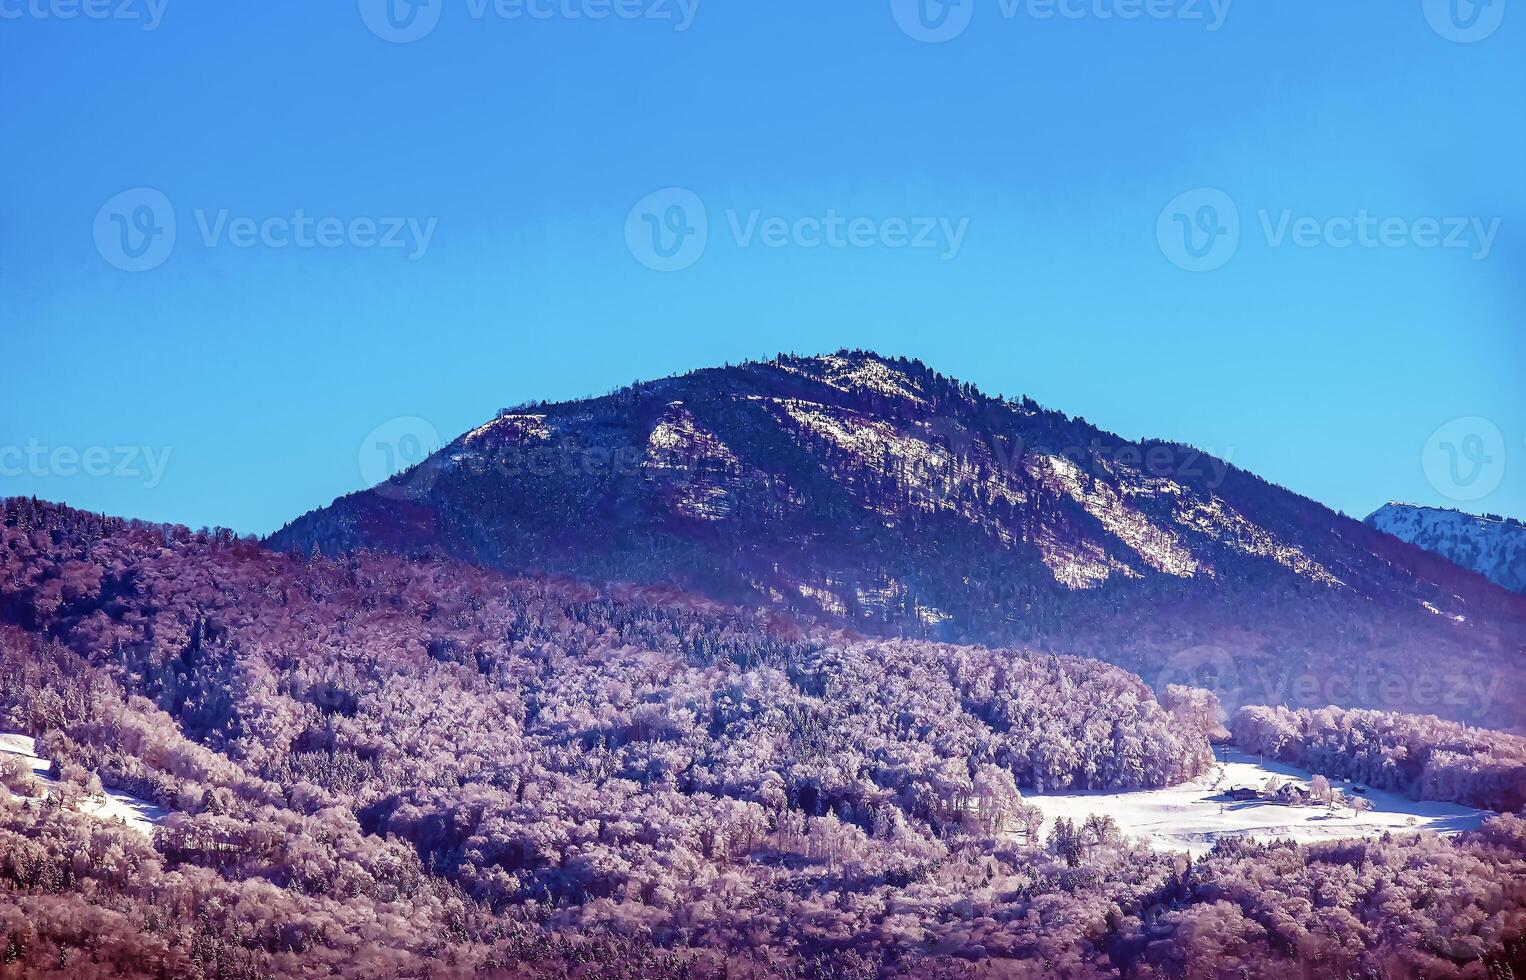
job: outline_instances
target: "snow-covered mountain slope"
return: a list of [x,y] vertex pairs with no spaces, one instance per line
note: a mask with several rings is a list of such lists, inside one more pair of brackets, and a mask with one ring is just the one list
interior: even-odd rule
[[1438,555],[1458,565],[1479,573],[1493,582],[1514,592],[1526,593],[1526,525],[1516,520],[1494,516],[1477,516],[1453,510],[1391,502],[1368,517],[1365,524]]
[[[1526,663],[1526,601],[1428,554],[1189,446],[1166,440],[1131,441],[1029,400],[992,397],[913,360],[844,351],[695,371],[575,402],[520,405],[465,434],[412,470],[294,521],[268,540],[276,549],[335,554],[374,549],[457,558],[503,570],[679,588],[868,633],[1032,646],[1106,659],[1139,673],[1158,687],[1187,680],[1216,689],[1226,703],[1324,704],[1416,710],[1514,730],[1522,722],[1500,692],[1498,665]],[[1430,693],[1481,678],[1484,690],[1443,699]]]

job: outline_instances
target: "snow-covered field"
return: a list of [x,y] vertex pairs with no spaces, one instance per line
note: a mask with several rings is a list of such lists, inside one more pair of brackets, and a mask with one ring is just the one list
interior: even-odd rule
[[[1043,811],[1045,838],[1057,819],[1068,818],[1079,824],[1093,813],[1112,817],[1126,836],[1141,839],[1154,848],[1202,856],[1222,837],[1241,836],[1260,840],[1293,839],[1302,842],[1379,836],[1385,832],[1433,831],[1450,834],[1478,827],[1490,812],[1447,803],[1414,801],[1394,794],[1368,789],[1364,796],[1375,808],[1359,815],[1347,809],[1330,812],[1323,806],[1292,807],[1256,800],[1231,802],[1224,794],[1232,788],[1245,786],[1260,790],[1271,777],[1308,787],[1311,772],[1231,750],[1217,750],[1218,767],[1196,781],[1167,789],[1112,793],[1081,793],[1025,795],[1024,800]],[[1351,799],[1352,783],[1332,778],[1332,786]]]
[[[146,836],[150,835],[153,828],[166,817],[166,810],[123,793],[107,790],[104,795],[89,797],[82,801],[79,807],[79,811],[102,820],[120,822]],[[45,788],[43,796],[58,785],[47,775],[51,768],[50,762],[38,756],[34,739],[24,735],[0,733],[0,756],[18,757],[31,768],[34,776]],[[0,786],[0,797],[15,797],[7,790]]]

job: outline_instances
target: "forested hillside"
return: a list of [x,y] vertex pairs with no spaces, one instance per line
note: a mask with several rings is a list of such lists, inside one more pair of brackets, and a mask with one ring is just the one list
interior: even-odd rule
[[1164,707],[1138,678],[1098,661],[804,629],[677,593],[512,579],[449,562],[360,554],[337,559],[276,553],[224,533],[138,525],[29,501],[6,502],[0,518],[0,727],[37,736],[43,752],[172,811],[150,841],[60,807],[33,807],[0,793],[0,976],[130,977],[399,976],[781,976],[965,975],[972,968],[1029,976],[1180,976],[1183,962],[1266,977],[1301,968],[1396,976],[1479,976],[1522,958],[1526,830],[1511,816],[1455,841],[1421,838],[1307,849],[1225,845],[1200,864],[1128,844],[1106,819],[1038,839],[1023,788],[1133,788],[1178,782],[1210,764],[1211,696],[1174,689]]
[[1354,779],[1381,789],[1395,790],[1417,799],[1444,800],[1506,812],[1519,811],[1526,803],[1526,738],[1459,725],[1435,717],[1337,708],[1291,710],[1283,707],[1254,706],[1240,709],[1230,721],[1235,743],[1242,749],[1333,776]]

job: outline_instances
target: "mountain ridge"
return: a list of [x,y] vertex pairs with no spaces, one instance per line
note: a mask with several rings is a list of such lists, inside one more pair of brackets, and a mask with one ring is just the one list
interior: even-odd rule
[[[1445,680],[1486,676],[1515,691],[1526,610],[1521,600],[1433,556],[1188,445],[1161,439],[1128,440],[1034,401],[988,396],[915,360],[845,350],[812,358],[789,355],[644,382],[590,400],[524,403],[469,431],[405,474],[300,517],[267,539],[272,547],[332,553],[371,549],[446,556],[507,570],[679,587],[874,632],[961,642],[1023,643],[1110,659],[1162,685],[1204,673],[1227,703],[1292,703],[1291,683],[1375,684],[1413,676],[1416,662]],[[1466,721],[1517,727],[1511,699],[1479,696],[1430,709]],[[1389,697],[1395,708],[1424,709],[1415,697]]]
[[1476,515],[1450,508],[1424,506],[1391,501],[1364,519],[1367,525],[1442,557],[1461,567],[1477,573],[1503,588],[1516,593],[1526,593],[1526,525],[1514,518],[1496,515]]

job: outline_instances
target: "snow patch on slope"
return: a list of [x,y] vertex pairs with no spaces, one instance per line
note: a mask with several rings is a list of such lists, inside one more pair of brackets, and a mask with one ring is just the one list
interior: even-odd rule
[[833,615],[842,616],[847,614],[847,608],[843,600],[828,588],[816,586],[806,583],[799,583],[796,588],[802,596],[813,601],[826,612]]
[[718,437],[699,427],[693,414],[680,401],[669,404],[668,410],[654,427],[648,437],[648,456],[651,463],[658,466],[688,467],[698,463],[712,464],[728,469],[740,470],[740,463],[736,456]]
[[920,405],[926,402],[918,385],[909,376],[877,358],[868,356],[850,358],[839,355],[826,355],[820,357],[805,359],[781,359],[777,364],[782,370],[823,383],[832,388],[847,393],[869,393],[904,399]]
[[[106,822],[120,823],[146,837],[151,836],[153,828],[162,822],[168,814],[164,809],[126,794],[107,789],[104,794],[81,798],[77,808],[79,812]],[[20,798],[29,805],[39,805],[60,788],[59,783],[48,775],[53,765],[38,755],[35,740],[31,737],[18,734],[0,733],[0,759],[18,759],[31,770],[32,776],[40,786],[41,792],[35,795],[15,794],[0,785],[0,798]]]
[[1344,584],[1318,562],[1310,558],[1298,547],[1278,541],[1267,531],[1251,522],[1215,495],[1207,504],[1197,500],[1183,506],[1175,513],[1179,522],[1246,554],[1269,558],[1304,577],[1329,586],[1339,586]]
[[1455,623],[1460,625],[1466,622],[1466,618],[1462,615],[1447,613],[1444,612],[1429,601],[1421,601],[1422,607],[1433,614],[1445,617]]
[[[849,455],[857,466],[879,477],[895,481],[900,497],[921,511],[952,513],[989,532],[1006,545],[1017,543],[1016,529],[1000,519],[994,504],[1020,505],[1027,500],[1027,492],[982,442],[971,441],[960,457],[938,442],[930,426],[914,423],[910,432],[856,412],[805,400],[753,397],[770,408],[800,442],[801,435],[826,440]],[[1154,525],[1143,514],[1127,506],[1114,488],[1101,483],[1084,488],[1080,468],[1063,457],[1039,456],[1025,459],[1027,472],[1051,488],[1072,496],[1153,568],[1186,578],[1206,571],[1172,532]],[[1141,574],[1091,540],[1062,541],[1050,528],[1038,527],[1032,542],[1057,582],[1076,590],[1096,587],[1115,574],[1136,578]],[[864,500],[889,519],[897,515],[881,501]],[[848,485],[864,498],[876,487]],[[1165,492],[1157,488],[1141,488],[1138,492]]]
[[[828,441],[851,457],[857,466],[877,476],[894,480],[901,496],[913,506],[926,512],[942,511],[956,514],[993,532],[1007,544],[1012,540],[1011,530],[993,518],[987,508],[977,504],[998,500],[1018,505],[1026,498],[1022,490],[1002,473],[999,467],[977,468],[972,462],[956,458],[948,449],[936,442],[926,426],[918,426],[918,434],[903,432],[891,424],[853,411],[798,399],[757,398],[769,408],[798,442],[803,435]],[[880,511],[890,518],[896,515],[882,507]],[[861,495],[870,488],[858,486]]]
[[511,439],[518,442],[544,441],[549,440],[551,433],[544,414],[521,414],[500,416],[466,434],[461,441],[468,446],[481,441],[489,435]]
[[1138,577],[1138,573],[1105,553],[1097,544],[1086,539],[1070,545],[1062,542],[1046,528],[1041,528],[1035,542],[1043,562],[1058,582],[1072,590],[1090,589],[1101,585],[1115,572],[1123,574],[1127,577]]
[[669,505],[675,512],[692,519],[717,522],[730,516],[733,510],[726,482],[742,474],[742,465],[733,452],[716,436],[700,427],[692,413],[680,402],[672,402],[649,434],[646,449],[646,465],[649,473],[664,476],[670,480]]
[[1069,496],[1100,522],[1107,531],[1141,556],[1144,561],[1156,570],[1179,577],[1190,578],[1207,571],[1192,555],[1172,531],[1154,524],[1142,513],[1127,506],[1120,494],[1109,484],[1096,480],[1088,481],[1078,465],[1064,456],[1037,455],[1026,458],[1026,463],[1033,476],[1044,484]]

